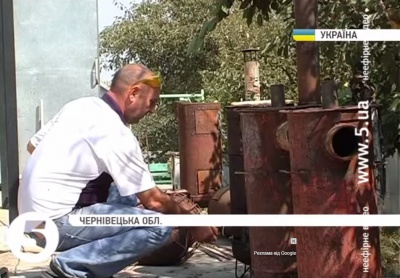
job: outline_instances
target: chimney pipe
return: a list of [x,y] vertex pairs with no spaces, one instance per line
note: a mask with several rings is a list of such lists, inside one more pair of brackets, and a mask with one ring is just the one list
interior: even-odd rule
[[261,99],[260,90],[259,66],[258,57],[258,49],[252,48],[250,49],[246,49],[242,51],[244,55],[245,77],[245,101],[259,100]]

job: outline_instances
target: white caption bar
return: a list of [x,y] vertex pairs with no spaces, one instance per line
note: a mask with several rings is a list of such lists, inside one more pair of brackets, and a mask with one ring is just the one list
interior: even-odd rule
[[71,225],[76,226],[169,226],[174,227],[219,226],[266,227],[325,227],[363,227],[367,226],[384,227],[400,227],[400,215],[331,215],[230,215],[157,215],[153,216],[137,215],[95,215],[72,215],[69,217]]
[[400,41],[400,29],[349,29],[351,30],[345,29],[342,30],[338,29],[315,29],[315,41],[376,41]]

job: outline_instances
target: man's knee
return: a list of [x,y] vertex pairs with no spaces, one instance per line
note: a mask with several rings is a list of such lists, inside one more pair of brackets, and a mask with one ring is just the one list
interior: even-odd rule
[[170,238],[172,233],[173,227],[159,226],[157,227],[151,227],[150,233],[154,235],[155,237],[155,241],[160,244],[165,244]]

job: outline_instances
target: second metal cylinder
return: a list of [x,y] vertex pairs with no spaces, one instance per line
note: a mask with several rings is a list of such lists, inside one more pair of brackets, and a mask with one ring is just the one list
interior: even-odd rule
[[[276,143],[276,131],[286,120],[286,115],[281,113],[278,108],[266,108],[241,111],[241,120],[243,147],[245,187],[246,193],[248,214],[293,214],[290,175],[286,174],[290,171],[289,153]],[[282,277],[280,278],[294,277],[296,270],[296,247],[293,243],[295,237],[293,227],[249,227],[249,234],[252,253],[251,264],[253,278]],[[271,255],[256,255],[260,252],[267,252]]]

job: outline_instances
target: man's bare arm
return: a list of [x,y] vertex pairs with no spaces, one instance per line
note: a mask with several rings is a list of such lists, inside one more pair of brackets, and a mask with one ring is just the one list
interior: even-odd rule
[[168,195],[161,191],[157,186],[151,189],[137,194],[136,195],[144,207],[147,209],[159,212],[165,214],[188,214],[191,213],[183,209]]
[[[156,187],[152,188],[152,189],[136,194],[138,198],[141,202],[145,208],[165,214],[189,214],[190,212],[184,210],[169,196]],[[195,241],[201,242],[216,242],[218,234],[218,229],[215,227],[187,227]]]
[[35,149],[35,148],[31,142],[29,141],[27,145],[27,150],[31,155]]

